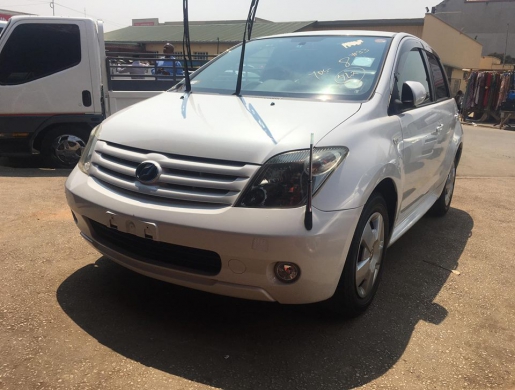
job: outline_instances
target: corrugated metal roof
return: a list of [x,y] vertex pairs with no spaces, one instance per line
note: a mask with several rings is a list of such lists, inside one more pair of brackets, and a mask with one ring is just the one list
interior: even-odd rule
[[424,18],[411,18],[409,19],[379,19],[357,20],[346,20],[324,21],[319,21],[315,22],[315,27],[333,27],[340,28],[345,27],[368,26],[424,26]]
[[[105,41],[108,42],[180,42],[183,38],[183,28],[182,23],[177,25],[173,24],[154,26],[131,26],[121,29],[105,33]],[[234,23],[190,24],[190,38],[191,42],[217,42],[217,38],[222,42],[236,43],[242,40],[245,27],[245,22]],[[271,35],[295,32],[315,22],[313,21],[307,21],[305,22],[280,22],[276,23],[270,22],[255,22],[252,32],[252,38]]]

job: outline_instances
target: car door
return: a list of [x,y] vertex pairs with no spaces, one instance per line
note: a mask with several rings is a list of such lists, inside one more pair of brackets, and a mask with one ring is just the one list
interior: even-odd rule
[[451,143],[458,116],[454,99],[451,98],[448,84],[444,69],[437,55],[433,52],[425,51],[433,87],[434,95],[434,102],[432,106],[434,110],[439,116],[440,122],[436,130],[436,140],[431,157],[429,158],[428,163],[432,175],[435,179],[435,191],[440,185],[447,177],[451,163],[454,157],[453,152],[450,148]]
[[91,98],[92,82],[89,56],[86,38],[86,23],[82,20],[67,20],[55,19],[33,20],[28,18],[11,23],[8,29],[3,32],[0,44],[0,118],[18,116],[22,118],[54,115],[87,114],[94,113],[95,109]]
[[401,126],[402,136],[400,147],[402,155],[403,181],[403,188],[401,199],[400,221],[409,215],[424,199],[429,190],[435,186],[434,168],[432,160],[434,156],[434,150],[438,141],[438,130],[442,123],[441,112],[435,109],[431,81],[422,44],[416,39],[409,38],[401,43],[396,65],[394,85],[391,101],[402,100],[402,86],[405,81],[415,81],[421,83],[427,91],[425,101],[420,105],[403,110],[394,114],[398,117]]

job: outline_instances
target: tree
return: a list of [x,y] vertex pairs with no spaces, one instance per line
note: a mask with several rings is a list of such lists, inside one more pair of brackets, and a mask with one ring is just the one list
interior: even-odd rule
[[[487,55],[493,57],[500,59],[501,63],[501,65],[504,57],[504,54],[502,53],[495,53],[497,52],[489,54]],[[505,64],[515,64],[515,58],[510,55],[506,55],[505,62]]]

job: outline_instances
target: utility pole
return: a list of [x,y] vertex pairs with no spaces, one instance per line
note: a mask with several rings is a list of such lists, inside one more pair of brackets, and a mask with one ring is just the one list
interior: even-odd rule
[[50,5],[51,9],[52,7],[53,16],[55,16],[55,7],[54,0],[51,0]]
[[509,29],[509,24],[508,22],[507,27],[506,37],[505,48],[503,58],[503,70],[504,68],[504,67],[506,59],[507,47],[508,43]]

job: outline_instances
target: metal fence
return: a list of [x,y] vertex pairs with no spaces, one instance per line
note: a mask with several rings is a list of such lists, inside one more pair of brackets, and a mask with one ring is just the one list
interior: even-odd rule
[[[164,58],[162,54],[146,53],[127,53],[109,52],[106,58],[106,65],[108,80],[108,89],[114,91],[164,91],[169,89],[183,79],[185,70],[184,59],[180,56],[175,57],[175,59]],[[193,60],[191,66],[188,62],[190,73],[196,70],[217,56],[215,55],[203,55],[201,56],[193,56]],[[168,61],[172,64],[158,66],[158,61]]]

